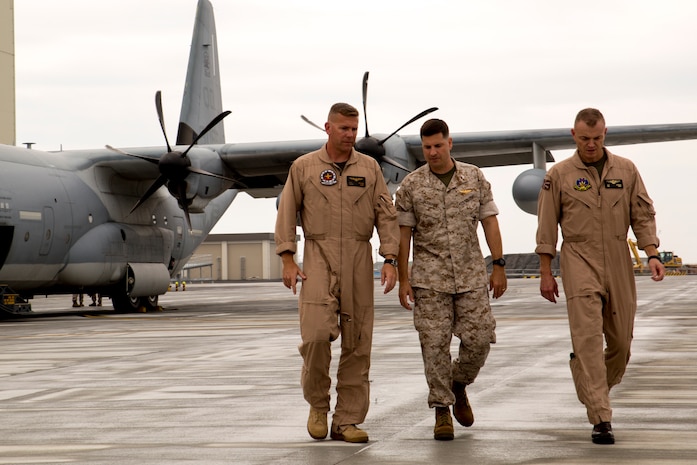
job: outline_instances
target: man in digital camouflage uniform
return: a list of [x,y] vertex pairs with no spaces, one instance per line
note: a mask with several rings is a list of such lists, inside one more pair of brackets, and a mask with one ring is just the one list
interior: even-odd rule
[[[374,316],[374,285],[371,237],[376,227],[380,241],[380,254],[386,258],[380,275],[385,294],[395,287],[397,276],[395,261],[399,246],[399,232],[394,205],[379,165],[373,158],[355,151],[354,146],[358,125],[358,111],[348,104],[340,103],[332,106],[325,126],[328,142],[319,150],[299,157],[292,165],[279,202],[275,234],[276,250],[283,262],[283,283],[295,293],[298,276],[303,280],[299,300],[300,329],[302,342],[299,347],[303,360],[301,381],[304,397],[311,406],[307,426],[310,437],[323,440],[328,434],[327,414],[330,409],[330,380],[331,343],[341,335],[341,350],[336,383],[337,399],[332,421],[331,439],[357,443],[368,441],[368,434],[356,426],[364,421],[369,407],[369,374]],[[299,212],[305,239],[303,269],[295,262],[296,242],[296,223]]]
[[561,274],[565,294],[573,350],[570,366],[579,400],[585,405],[589,422],[594,425],[591,436],[595,444],[613,444],[615,440],[611,425],[610,389],[621,381],[629,360],[637,300],[633,267],[627,241],[628,230],[631,225],[639,247],[647,253],[653,281],[662,281],[665,271],[658,254],[659,239],[656,234],[655,211],[636,166],[629,160],[613,154],[604,147],[606,129],[604,117],[597,109],[587,108],[578,113],[571,132],[578,147],[573,156],[554,165],[545,176],[538,200],[538,225],[536,250],[540,258],[540,289],[542,297],[554,303],[559,295],[558,287],[552,272],[551,263],[556,254],[559,225],[563,236],[560,256]]
[[[434,439],[451,441],[455,435],[449,406],[453,405],[454,416],[462,426],[472,426],[474,418],[465,390],[466,386],[474,382],[490,351],[490,344],[495,342],[495,321],[489,304],[489,290],[495,299],[502,296],[506,288],[502,243],[497,217],[498,212],[490,187],[481,170],[475,166],[455,161],[451,157],[452,142],[447,124],[440,119],[430,119],[421,126],[422,149],[427,164],[406,176],[397,192],[395,201],[400,229],[400,244],[398,263],[400,304],[409,310],[414,302],[414,325],[419,334],[427,384],[429,388],[428,403],[435,411]],[[476,229],[480,221],[494,262],[492,275],[489,280]],[[460,339],[458,358],[452,361],[450,347],[453,334]],[[408,263],[412,236],[414,245],[412,270],[409,274]]]

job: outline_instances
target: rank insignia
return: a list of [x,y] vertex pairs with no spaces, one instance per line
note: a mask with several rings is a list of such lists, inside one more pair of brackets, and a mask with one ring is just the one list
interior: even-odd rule
[[574,189],[578,191],[585,191],[590,190],[591,186],[589,182],[586,178],[581,178],[577,179],[575,184]]
[[605,188],[615,188],[622,189],[623,187],[623,183],[621,179],[607,179],[603,182],[605,183]]
[[320,175],[320,181],[322,185],[331,186],[331,185],[335,185],[337,182],[337,174],[332,169],[328,169],[323,171]]
[[549,190],[551,187],[551,181],[549,178],[545,177],[545,178],[542,185],[542,189],[547,190]]

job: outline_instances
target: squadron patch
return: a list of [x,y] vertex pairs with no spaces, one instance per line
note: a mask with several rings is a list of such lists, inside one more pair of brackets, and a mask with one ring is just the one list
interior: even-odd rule
[[323,185],[329,186],[334,185],[337,183],[337,176],[336,172],[331,169],[328,169],[323,171],[320,175],[320,183]]
[[623,187],[623,183],[621,179],[609,179],[605,180],[605,188],[615,188],[622,189]]
[[580,178],[578,179],[577,179],[575,184],[574,189],[578,191],[586,191],[592,188],[589,182],[586,178]]
[[365,177],[353,176],[347,176],[347,186],[367,187],[366,186],[366,179]]

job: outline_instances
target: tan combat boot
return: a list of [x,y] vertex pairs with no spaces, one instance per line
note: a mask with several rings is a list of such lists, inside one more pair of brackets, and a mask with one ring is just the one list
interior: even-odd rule
[[325,439],[328,433],[327,413],[316,409],[311,407],[309,416],[307,424],[307,428],[308,432],[313,439]]
[[368,433],[354,425],[348,425],[338,426],[333,424],[331,431],[331,438],[335,440],[340,440],[351,443],[364,443],[369,441]]
[[434,430],[434,439],[439,440],[454,440],[454,429],[449,407],[435,407],[435,418],[436,420]]
[[456,401],[453,407],[453,412],[456,419],[462,426],[469,427],[474,423],[474,418],[471,406],[468,400],[464,384],[457,382],[453,382],[452,389],[456,399]]

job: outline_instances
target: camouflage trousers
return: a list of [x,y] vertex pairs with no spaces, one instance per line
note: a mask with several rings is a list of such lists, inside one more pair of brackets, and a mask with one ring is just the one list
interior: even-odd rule
[[[457,294],[449,294],[421,288],[415,288],[414,324],[419,336],[426,377],[429,388],[428,403],[430,407],[454,405],[455,397],[452,391],[452,382],[456,381],[469,386],[474,381],[489,354],[491,344],[496,342],[495,329],[496,323],[490,307],[487,287],[483,287],[469,292]],[[451,353],[451,343],[453,334],[459,339],[458,359],[452,360]]]

